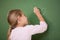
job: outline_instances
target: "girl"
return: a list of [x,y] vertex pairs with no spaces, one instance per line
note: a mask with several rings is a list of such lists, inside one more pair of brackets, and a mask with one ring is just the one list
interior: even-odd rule
[[7,19],[10,26],[8,32],[8,40],[31,40],[31,36],[38,33],[42,33],[46,31],[47,29],[47,25],[44,19],[40,13],[39,9],[36,7],[34,7],[34,12],[38,18],[40,22],[40,24],[38,25],[28,25],[28,21],[26,16],[24,15],[22,11],[18,9],[14,10],[11,10],[8,15],[8,18]]

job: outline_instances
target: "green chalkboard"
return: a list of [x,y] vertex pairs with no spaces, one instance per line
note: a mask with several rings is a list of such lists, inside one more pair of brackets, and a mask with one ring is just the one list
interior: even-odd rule
[[37,6],[40,10],[41,8],[41,13],[45,19],[48,24],[48,29],[45,33],[41,34],[37,34],[32,36],[32,40],[60,40],[60,0],[0,0],[0,40],[7,40],[7,32],[8,28],[7,15],[8,11],[12,9],[21,9],[28,18],[28,19],[31,25],[32,24],[39,24],[39,22],[36,16],[33,12],[34,5],[35,6]]

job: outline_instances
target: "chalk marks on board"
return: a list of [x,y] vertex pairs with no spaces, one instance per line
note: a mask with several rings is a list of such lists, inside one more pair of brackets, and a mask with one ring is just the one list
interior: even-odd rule
[[46,15],[47,9],[48,8],[42,8],[41,11],[43,15]]
[[42,8],[40,9],[39,7],[40,12],[41,10],[42,15],[46,15],[47,9],[48,8]]

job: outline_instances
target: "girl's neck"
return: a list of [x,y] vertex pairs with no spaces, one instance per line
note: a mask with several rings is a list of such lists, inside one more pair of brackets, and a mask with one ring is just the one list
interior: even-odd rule
[[26,26],[26,24],[22,25],[24,24],[19,24],[15,27],[22,27]]

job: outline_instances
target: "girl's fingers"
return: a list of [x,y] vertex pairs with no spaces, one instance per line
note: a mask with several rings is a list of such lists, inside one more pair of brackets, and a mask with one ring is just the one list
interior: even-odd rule
[[34,7],[34,13],[36,13],[40,12],[38,8],[36,7]]

